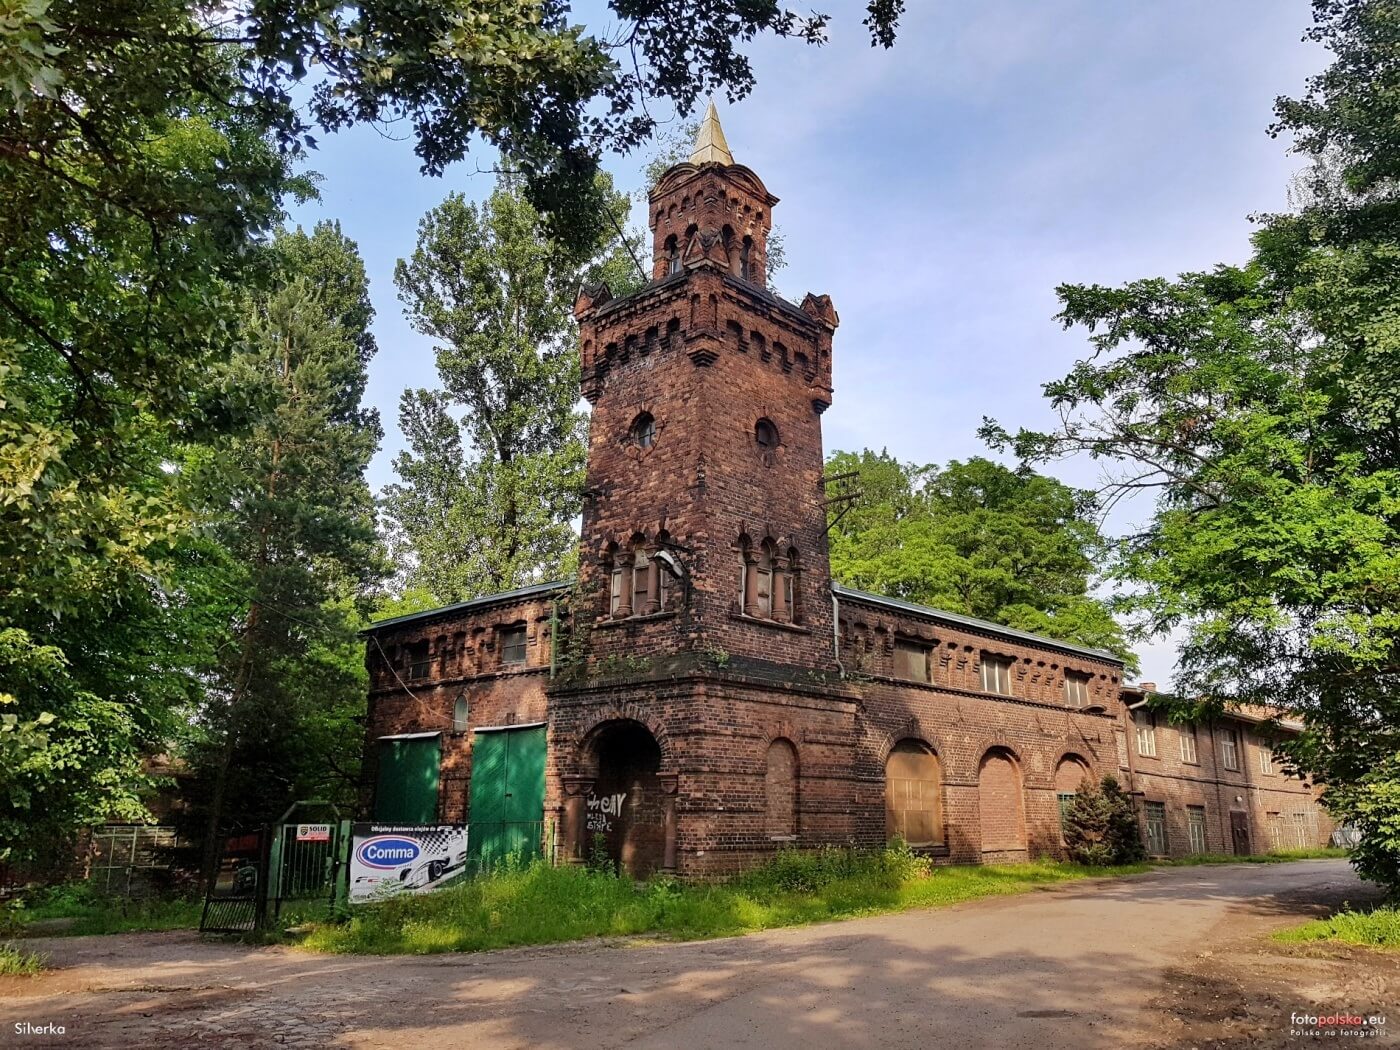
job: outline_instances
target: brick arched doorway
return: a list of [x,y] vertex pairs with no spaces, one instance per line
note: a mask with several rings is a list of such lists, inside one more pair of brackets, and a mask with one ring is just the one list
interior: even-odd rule
[[635,720],[621,719],[598,726],[584,742],[579,760],[585,775],[577,778],[571,833],[575,857],[588,860],[604,854],[622,871],[639,879],[674,866],[674,812],[675,776],[661,773],[662,752],[650,729]]

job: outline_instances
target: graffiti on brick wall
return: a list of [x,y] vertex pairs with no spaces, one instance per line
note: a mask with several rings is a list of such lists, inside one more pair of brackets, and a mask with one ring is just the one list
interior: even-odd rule
[[615,819],[621,816],[623,803],[626,797],[625,791],[600,796],[591,792],[587,799],[587,830],[591,833],[609,833],[613,828]]

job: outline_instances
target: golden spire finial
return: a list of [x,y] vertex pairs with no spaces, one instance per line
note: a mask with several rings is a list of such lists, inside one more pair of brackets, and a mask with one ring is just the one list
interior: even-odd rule
[[713,100],[711,99],[697,134],[693,151],[689,159],[691,164],[718,163],[732,165],[734,161],[723,132]]

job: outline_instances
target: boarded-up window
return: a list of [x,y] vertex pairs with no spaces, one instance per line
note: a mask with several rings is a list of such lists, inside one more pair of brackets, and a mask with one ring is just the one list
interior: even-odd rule
[[982,852],[1025,850],[1026,846],[1023,794],[1019,769],[1014,758],[1007,751],[998,748],[988,752],[980,764],[978,780],[978,793]]
[[894,658],[896,676],[908,680],[923,682],[930,682],[929,655],[929,648],[917,642],[898,638],[895,643]]
[[768,747],[765,776],[765,785],[766,832],[771,837],[794,837],[797,831],[797,794],[798,772],[797,753],[792,743],[785,739],[777,739]]
[[1011,677],[1012,659],[984,652],[981,659],[981,684],[983,691],[1005,695],[1012,695],[1012,686]]
[[886,762],[886,790],[887,836],[891,839],[898,837],[910,846],[931,846],[945,844],[940,762],[935,753],[920,741],[904,740],[895,745]]

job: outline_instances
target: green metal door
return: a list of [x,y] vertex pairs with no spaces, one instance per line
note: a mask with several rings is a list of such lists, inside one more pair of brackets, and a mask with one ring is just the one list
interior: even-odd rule
[[374,822],[390,824],[428,824],[437,822],[438,784],[440,761],[440,746],[438,734],[382,738],[379,742],[379,760],[374,812]]
[[509,855],[530,859],[539,855],[542,841],[546,736],[545,727],[541,725],[519,728],[477,731],[473,745],[470,790],[469,853],[476,869],[488,868]]

